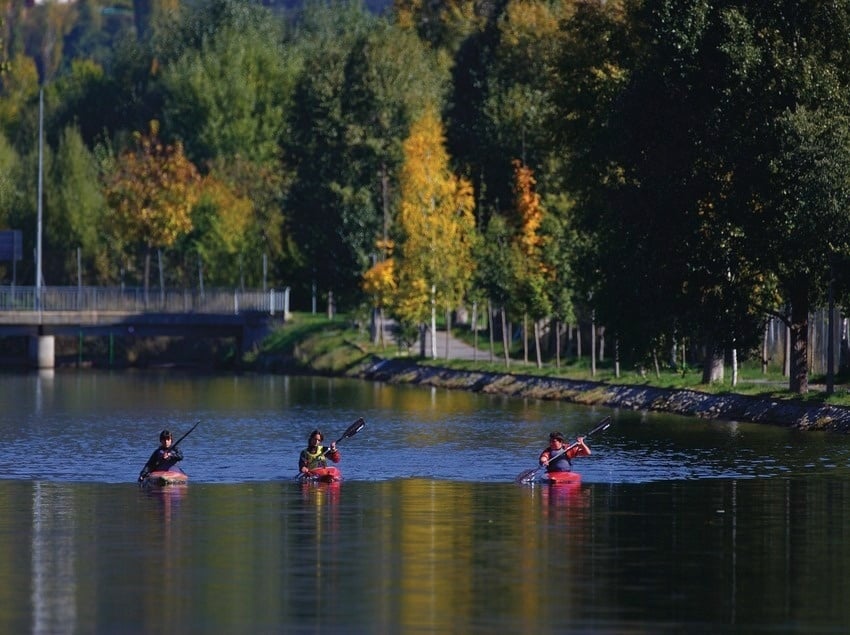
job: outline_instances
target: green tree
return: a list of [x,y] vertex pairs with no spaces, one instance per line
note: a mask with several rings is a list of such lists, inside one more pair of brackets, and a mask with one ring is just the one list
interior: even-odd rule
[[355,4],[327,7],[318,4],[307,6],[293,44],[305,62],[297,82],[289,127],[290,133],[284,146],[287,163],[294,172],[294,179],[287,197],[287,233],[295,247],[291,268],[285,273],[303,297],[308,297],[311,292],[323,295],[331,315],[336,305],[355,307],[362,297],[359,282],[369,263],[368,257],[375,239],[381,232],[381,218],[375,204],[375,182],[360,183],[357,178],[359,164],[350,152],[348,122],[344,114],[343,98],[349,57],[356,42],[373,27],[377,19]]
[[830,269],[850,256],[850,125],[850,3],[732,2],[721,14],[725,31],[720,48],[728,57],[728,76],[723,87],[731,99],[724,125],[731,132],[729,154],[735,161],[734,202],[744,211],[740,219],[754,255],[777,280],[782,296],[792,309],[788,318],[792,338],[790,389],[801,394],[808,390],[808,315],[813,305],[825,304]]
[[579,222],[590,237],[581,256],[583,285],[599,319],[629,348],[637,361],[657,353],[658,344],[668,338],[674,329],[695,339],[707,349],[706,361],[722,360],[724,350],[754,343],[763,316],[754,308],[767,300],[765,274],[749,250],[733,193],[737,176],[734,163],[735,136],[728,126],[728,88],[720,88],[727,66],[717,45],[720,23],[713,3],[658,2],[647,5],[628,5],[624,15],[617,6],[583,5],[569,26],[570,43],[560,70],[565,80],[559,98],[561,116],[557,123],[570,147],[569,184],[578,197]]
[[[211,10],[189,13],[184,23],[175,28],[174,35],[188,38],[174,59],[166,59],[161,75],[161,84],[164,92],[163,117],[165,127],[172,136],[183,141],[187,155],[199,166],[216,158],[240,156],[259,164],[270,165],[280,162],[280,147],[284,137],[298,69],[297,57],[283,45],[283,33],[279,22],[266,10],[256,7],[249,11],[237,12],[230,2],[218,3],[231,10],[222,15]],[[196,33],[204,33],[204,37],[192,38]]]
[[85,145],[77,127],[67,127],[60,133],[59,142],[47,180],[45,214],[45,234],[49,243],[57,254],[65,254],[63,259],[56,258],[53,262],[55,270],[46,272],[53,279],[71,281],[66,273],[77,270],[76,248],[80,248],[84,282],[90,284],[107,283],[116,279],[116,272],[109,261],[108,245],[105,239],[103,230],[106,213],[106,203],[99,185],[99,170],[95,159]]

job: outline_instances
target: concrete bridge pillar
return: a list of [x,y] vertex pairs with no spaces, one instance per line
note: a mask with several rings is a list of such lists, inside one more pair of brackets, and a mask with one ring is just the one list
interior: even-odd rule
[[29,360],[31,365],[36,368],[43,369],[53,369],[55,366],[55,337],[52,335],[36,335],[29,338]]

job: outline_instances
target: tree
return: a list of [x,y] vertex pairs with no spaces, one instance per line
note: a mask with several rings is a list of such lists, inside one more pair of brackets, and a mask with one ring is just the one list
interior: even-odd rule
[[158,137],[159,123],[152,120],[148,135],[140,133],[133,134],[137,147],[128,149],[118,157],[112,171],[106,177],[105,192],[110,211],[108,215],[109,225],[116,240],[130,246],[139,245],[145,248],[144,284],[147,293],[149,282],[151,250],[170,246],[192,229],[191,211],[198,198],[199,174],[194,165],[187,159],[179,142],[174,145],[164,145]]
[[343,306],[355,306],[362,297],[360,284],[362,273],[367,269],[375,240],[381,234],[381,216],[376,203],[375,173],[365,183],[357,176],[362,174],[358,157],[350,151],[348,121],[344,113],[343,97],[349,56],[355,43],[373,27],[376,18],[355,5],[327,7],[312,4],[307,7],[294,42],[304,63],[296,85],[294,104],[289,123],[290,134],[285,141],[284,148],[287,164],[294,172],[292,187],[287,196],[287,231],[296,247],[288,277],[305,296],[314,293],[324,293],[330,315],[338,303]]
[[10,60],[7,72],[0,76],[0,128],[11,142],[16,146],[19,152],[24,150],[32,143],[29,138],[25,141],[23,137],[29,137],[26,133],[29,129],[27,125],[30,121],[35,121],[38,117],[27,118],[27,111],[30,110],[39,93],[39,83],[37,70],[34,60],[25,56],[16,56]]
[[397,291],[397,284],[394,259],[392,258],[393,242],[389,241],[378,241],[377,247],[382,255],[381,259],[375,262],[363,275],[363,290],[371,300],[374,311],[378,319],[374,321],[372,338],[375,343],[383,342],[383,318],[384,310],[392,303]]
[[[163,122],[170,134],[182,140],[188,157],[201,167],[216,158],[240,156],[262,165],[279,164],[281,157],[280,148],[284,138],[299,64],[296,55],[282,45],[283,34],[278,21],[267,10],[256,7],[239,11],[228,2],[215,2],[205,11],[188,13],[183,23],[174,26],[172,37],[182,39],[179,46],[173,42],[163,61],[161,84],[164,93]],[[220,14],[212,9],[220,3],[223,7]]]
[[254,221],[254,211],[251,200],[247,197],[238,195],[229,185],[213,175],[207,175],[200,184],[198,200],[191,212],[192,230],[181,239],[183,257],[196,256],[197,262],[188,263],[200,267],[199,277],[206,284],[222,286],[237,286],[243,264],[241,260],[245,255],[250,227]]
[[534,190],[535,180],[531,170],[516,159],[514,163],[515,177],[515,199],[514,208],[516,223],[513,247],[516,252],[515,261],[518,265],[515,269],[517,277],[514,286],[517,293],[513,301],[523,316],[530,315],[533,321],[536,356],[538,368],[542,365],[539,331],[539,320],[550,315],[552,307],[547,293],[548,285],[552,278],[551,271],[543,259],[545,240],[540,231],[544,216],[539,194]]
[[400,201],[398,221],[399,241],[398,284],[398,301],[394,309],[400,320],[408,325],[419,324],[424,338],[424,325],[429,315],[432,335],[432,357],[436,357],[435,334],[436,328],[436,307],[454,308],[463,298],[469,286],[473,272],[472,251],[475,243],[473,190],[469,182],[452,174],[449,167],[442,125],[434,108],[430,108],[411,127],[410,135],[404,144],[404,162],[400,177]]
[[825,302],[831,266],[847,258],[850,241],[850,132],[850,45],[850,3],[757,2],[729,4],[722,13],[724,29],[721,50],[729,57],[725,83],[718,86],[730,97],[725,125],[732,133],[735,163],[734,202],[745,212],[740,218],[753,252],[763,267],[777,277],[778,287],[791,310],[788,320],[792,338],[790,390],[804,394],[808,388],[808,316],[811,306]]
[[[502,316],[502,339],[504,360],[507,368],[510,364],[510,335],[506,328],[506,310],[513,294],[513,284],[517,265],[512,244],[513,234],[504,216],[497,213],[490,218],[484,230],[481,240],[477,241],[473,251],[476,266],[473,276],[473,287],[484,295],[490,303],[495,303],[494,310],[499,309]],[[489,317],[492,337],[494,331],[492,311]]]
[[752,250],[740,211],[751,209],[751,202],[737,195],[741,176],[740,143],[747,132],[728,124],[735,119],[729,95],[737,90],[725,77],[729,72],[725,51],[719,46],[725,24],[715,3],[659,3],[628,5],[624,14],[618,6],[582,5],[569,27],[570,42],[560,66],[564,84],[558,98],[561,115],[554,125],[565,135],[571,153],[566,177],[578,199],[579,221],[590,239],[581,258],[584,287],[602,321],[627,345],[637,361],[653,355],[674,328],[694,338],[707,349],[706,361],[722,358],[724,350],[756,342],[763,316],[756,308],[769,300],[768,274]]
[[48,275],[54,280],[60,280],[67,271],[75,271],[77,266],[76,249],[79,248],[88,273],[86,278],[89,283],[106,282],[115,279],[115,270],[111,268],[108,259],[108,247],[103,232],[106,209],[106,202],[98,182],[99,172],[97,162],[85,145],[77,127],[69,126],[60,133],[58,148],[53,159],[46,188],[47,202],[46,209],[46,237],[55,254],[64,254],[64,259],[54,261],[52,273],[48,267]]

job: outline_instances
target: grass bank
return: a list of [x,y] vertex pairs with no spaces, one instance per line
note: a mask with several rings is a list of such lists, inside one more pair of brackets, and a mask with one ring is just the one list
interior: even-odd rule
[[[847,384],[838,384],[834,393],[828,396],[815,377],[808,395],[800,396],[787,391],[788,380],[775,370],[764,374],[760,369],[744,363],[740,368],[737,385],[732,387],[730,369],[726,368],[725,381],[709,385],[701,384],[701,369],[696,367],[681,370],[661,369],[659,373],[623,369],[617,377],[610,359],[598,362],[594,375],[587,358],[566,360],[558,368],[551,362],[542,366],[512,358],[508,367],[498,355],[490,361],[489,342],[479,340],[479,346],[487,347],[476,360],[418,359],[410,350],[393,345],[373,346],[367,328],[343,317],[329,320],[323,316],[296,313],[288,323],[265,340],[260,350],[245,361],[249,367],[266,372],[295,372],[354,376],[398,382],[419,383],[550,399],[563,399],[579,403],[608,405],[628,408],[665,410],[699,416],[758,421],[780,416],[778,423],[809,428],[838,429],[850,426],[850,395]],[[848,423],[837,424],[839,419]]]

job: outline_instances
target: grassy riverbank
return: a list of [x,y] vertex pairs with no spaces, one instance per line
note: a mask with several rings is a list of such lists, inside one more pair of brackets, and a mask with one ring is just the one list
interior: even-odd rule
[[850,396],[847,385],[838,384],[833,395],[827,396],[822,385],[813,380],[809,394],[801,397],[787,391],[788,380],[775,370],[763,375],[760,369],[744,363],[740,369],[737,386],[732,387],[730,369],[726,369],[726,381],[708,385],[701,384],[701,369],[697,367],[676,371],[670,369],[641,373],[634,369],[623,369],[617,378],[610,361],[599,361],[595,375],[591,373],[589,359],[572,359],[558,367],[549,362],[540,368],[530,361],[512,359],[508,367],[498,353],[491,363],[488,341],[478,341],[484,348],[478,360],[442,359],[423,359],[394,344],[376,348],[370,341],[366,327],[341,317],[331,321],[321,316],[295,314],[288,324],[265,340],[260,351],[247,360],[249,367],[262,371],[281,372],[311,372],[332,375],[342,375],[483,391],[629,408],[666,410],[698,416],[758,421],[777,416],[783,420],[771,422],[808,428],[839,429],[850,426]]

